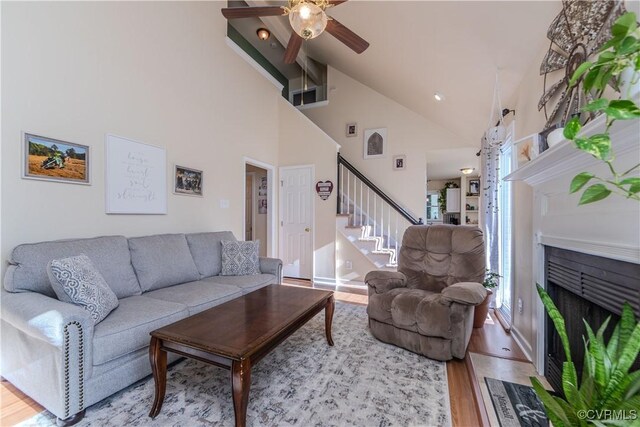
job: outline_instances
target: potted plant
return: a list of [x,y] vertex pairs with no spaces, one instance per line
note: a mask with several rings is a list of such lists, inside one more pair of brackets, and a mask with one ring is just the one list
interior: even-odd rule
[[[574,142],[577,148],[590,154],[607,165],[611,173],[610,178],[601,178],[589,172],[583,172],[575,176],[570,185],[570,193],[578,192],[590,183],[582,193],[579,205],[600,201],[614,192],[629,199],[640,201],[640,177],[637,176],[640,163],[625,171],[616,171],[613,162],[615,158],[611,149],[610,128],[616,120],[631,120],[640,118],[640,109],[637,104],[640,75],[640,33],[634,12],[627,12],[616,20],[611,29],[612,38],[600,49],[598,59],[594,62],[586,61],[577,68],[570,81],[571,86],[576,85],[582,78],[585,95],[590,98],[595,93],[594,99],[582,109],[583,112],[602,113],[606,116],[606,126],[603,132],[587,137],[579,135],[581,128],[580,117],[575,117],[564,126],[564,137]],[[602,97],[608,85],[621,92],[621,99],[610,100]]]
[[621,317],[609,340],[605,343],[604,334],[610,319],[608,317],[596,332],[585,322],[588,337],[583,337],[585,348],[584,365],[580,382],[572,359],[564,319],[547,293],[537,284],[537,291],[550,318],[561,340],[566,359],[563,364],[561,396],[554,396],[546,390],[536,377],[530,377],[534,390],[544,406],[547,416],[555,427],[621,425],[640,426],[640,370],[628,372],[640,353],[640,327],[629,304],[625,301]]
[[489,303],[493,292],[492,290],[498,286],[499,282],[500,275],[487,269],[485,274],[485,278],[482,284],[487,291],[487,295],[484,301],[475,307],[474,315],[474,319],[473,328],[479,328],[483,327],[485,321],[488,314],[489,308]]

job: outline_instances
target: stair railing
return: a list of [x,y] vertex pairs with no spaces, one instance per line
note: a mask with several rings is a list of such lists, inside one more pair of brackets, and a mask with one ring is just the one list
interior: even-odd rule
[[337,176],[337,214],[348,214],[351,221],[350,225],[355,226],[370,227],[362,235],[366,234],[370,237],[380,238],[385,249],[394,249],[396,255],[402,235],[408,226],[423,224],[422,218],[416,218],[385,193],[356,168],[338,153],[337,158],[338,171]]

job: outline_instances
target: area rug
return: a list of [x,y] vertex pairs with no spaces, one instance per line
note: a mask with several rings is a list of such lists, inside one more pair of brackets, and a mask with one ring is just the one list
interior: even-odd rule
[[[366,307],[358,305],[337,303],[333,323],[334,348],[327,345],[324,330],[324,314],[319,314],[259,362],[252,371],[247,420],[248,426],[450,426],[449,397],[445,363],[431,360],[377,340],[368,332]],[[234,420],[229,371],[192,360],[184,360],[171,367],[168,373],[166,397],[160,414],[152,421],[148,416],[153,400],[154,390],[153,378],[149,377],[88,408],[80,426],[234,426]],[[55,418],[48,412],[44,412],[20,425],[48,426],[55,425]]]
[[488,388],[497,417],[501,427],[547,427],[549,423],[544,411],[544,406],[535,393],[533,387],[485,377],[485,381]]

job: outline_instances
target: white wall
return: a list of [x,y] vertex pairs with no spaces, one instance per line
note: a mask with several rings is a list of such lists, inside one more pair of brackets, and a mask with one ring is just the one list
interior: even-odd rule
[[[276,166],[278,159],[280,92],[245,62],[225,44],[226,20],[220,15],[220,2],[90,2],[50,3],[2,2],[2,260],[7,260],[10,249],[20,243],[54,239],[114,234],[130,236],[158,233],[212,230],[232,230],[240,239],[243,225],[244,155]],[[167,149],[168,215],[106,215],[104,199],[104,137],[107,132],[121,135]],[[91,186],[76,185],[20,179],[22,130],[90,146],[92,158]],[[172,170],[175,163],[204,171],[204,198],[172,195]],[[231,201],[228,209],[220,209],[220,198]]]
[[[477,141],[462,141],[452,133],[333,68],[328,67],[329,104],[325,107],[311,108],[303,112],[341,145],[341,154],[380,188],[417,217],[424,217],[425,212],[426,178],[426,151],[430,149],[451,148],[467,145],[476,147]],[[386,158],[363,160],[363,131],[370,128],[387,128],[387,137]],[[402,154],[407,155],[406,170],[397,171],[392,169],[392,156]],[[358,126],[358,137],[346,137],[345,132],[346,123],[356,122]]]
[[[280,138],[279,166],[315,165],[315,178],[313,182],[330,180],[336,185],[336,162],[338,146],[333,140],[312,122],[300,115],[299,111],[285,100],[281,98],[278,103],[279,114]],[[321,200],[317,194],[312,195],[315,209],[314,228],[314,280],[329,282],[335,281],[336,201],[337,192],[334,186],[334,190],[327,200]]]

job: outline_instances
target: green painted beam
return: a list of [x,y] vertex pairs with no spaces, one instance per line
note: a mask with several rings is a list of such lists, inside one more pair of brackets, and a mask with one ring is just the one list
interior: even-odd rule
[[227,36],[239,46],[244,51],[280,83],[283,84],[282,96],[286,99],[288,99],[289,85],[289,80],[274,66],[250,43],[232,26],[228,22],[227,29]]

